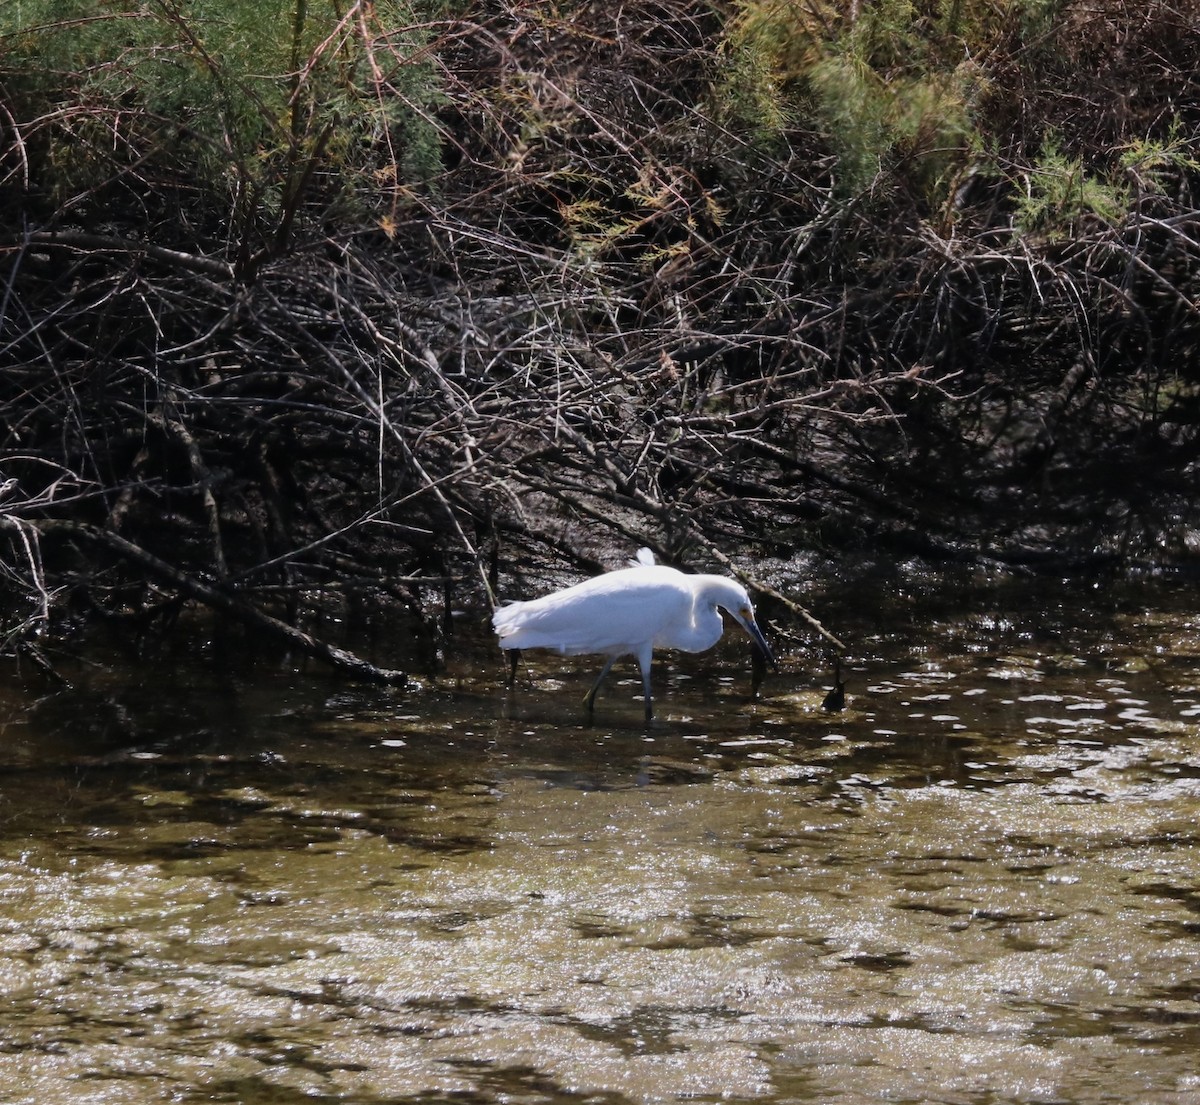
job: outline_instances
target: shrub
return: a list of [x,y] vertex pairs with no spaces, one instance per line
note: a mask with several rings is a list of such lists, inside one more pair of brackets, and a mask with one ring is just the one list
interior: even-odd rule
[[[116,0],[25,0],[0,7],[0,100],[15,126],[3,166],[6,187],[23,187],[41,200],[41,218],[97,219],[116,203],[185,225],[206,216],[227,226],[231,242],[242,252],[285,242],[305,206],[316,215],[350,202],[376,209],[382,219],[408,186],[436,172],[439,144],[429,115],[438,98],[434,69],[424,49],[429,37],[425,15],[405,0],[340,5],[294,0]],[[152,210],[173,199],[172,211]]]

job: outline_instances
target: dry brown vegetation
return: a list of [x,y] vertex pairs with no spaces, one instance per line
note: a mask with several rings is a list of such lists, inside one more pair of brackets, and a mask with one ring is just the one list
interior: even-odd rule
[[[206,60],[230,99],[244,93],[259,130],[239,145],[232,108],[214,123],[141,103],[131,46],[110,71],[120,97],[64,67],[49,95],[12,28],[0,41],[0,542],[8,592],[4,647],[29,650],[48,633],[100,615],[159,625],[192,599],[261,626],[360,673],[387,676],[301,634],[306,611],[398,604],[434,652],[448,602],[484,608],[503,573],[549,556],[587,570],[639,543],[686,564],[736,551],[855,545],[1026,565],[1185,561],[1194,554],[1199,315],[1200,7],[1190,3],[1000,3],[838,5],[809,2],[720,5],[670,0],[632,5],[495,3],[392,27],[395,6],[352,4],[336,39],[295,24],[279,102]],[[184,54],[200,40],[180,7],[152,3]]]

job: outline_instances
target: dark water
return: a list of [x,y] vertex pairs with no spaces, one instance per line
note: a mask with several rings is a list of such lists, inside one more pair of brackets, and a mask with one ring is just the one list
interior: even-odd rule
[[849,709],[833,716],[819,708],[831,672],[809,636],[783,647],[783,669],[752,703],[744,644],[730,638],[706,657],[664,658],[655,674],[661,720],[645,731],[632,666],[603,691],[591,727],[578,710],[593,673],[590,661],[531,657],[515,693],[503,690],[501,660],[482,638],[462,637],[445,673],[403,692],[348,684],[320,671],[173,637],[148,658],[110,657],[66,670],[74,689],[56,689],[31,674],[0,689],[0,1099],[44,1105],[61,1102],[660,1102],[1200,1103],[1200,626],[1194,581],[1166,578],[1074,583],[941,574],[910,565],[815,583],[800,596],[848,642]]

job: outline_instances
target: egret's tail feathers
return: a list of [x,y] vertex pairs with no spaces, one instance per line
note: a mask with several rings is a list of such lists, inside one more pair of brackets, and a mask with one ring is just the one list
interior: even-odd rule
[[641,566],[653,566],[656,562],[654,555],[650,549],[646,547],[642,547],[637,552],[635,558],[630,560],[630,565],[634,567]]
[[524,604],[517,602],[511,602],[506,605],[497,609],[493,615],[492,622],[493,628],[502,642],[520,629],[517,619],[520,607]]

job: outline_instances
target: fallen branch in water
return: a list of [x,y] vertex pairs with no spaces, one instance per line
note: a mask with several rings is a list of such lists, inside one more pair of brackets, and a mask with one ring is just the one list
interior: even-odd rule
[[173,586],[187,596],[235,618],[248,626],[263,631],[348,674],[369,681],[393,684],[406,682],[407,676],[403,671],[380,668],[350,652],[327,643],[262,611],[234,594],[189,575],[147,550],[113,532],[88,524],[53,520],[31,523],[42,533],[78,537],[104,548]]
[[805,607],[784,595],[775,588],[754,576],[737,569],[730,559],[708,541],[703,542],[711,555],[721,563],[732,573],[747,583],[755,590],[770,597],[781,604],[796,616],[806,623],[840,652],[846,652],[846,645],[832,633],[809,611]]

